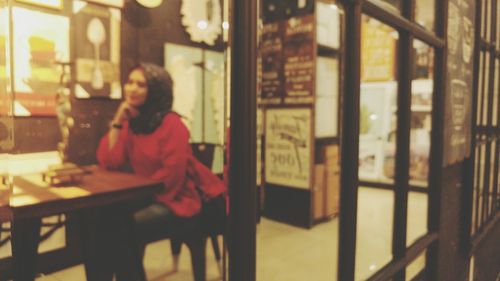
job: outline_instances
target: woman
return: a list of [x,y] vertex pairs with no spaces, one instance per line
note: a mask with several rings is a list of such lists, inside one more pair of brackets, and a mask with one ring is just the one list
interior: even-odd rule
[[171,77],[163,68],[153,64],[141,63],[130,71],[128,79],[123,86],[125,98],[116,112],[111,124],[109,132],[101,140],[97,153],[97,157],[101,166],[107,169],[118,169],[128,164],[135,174],[163,181],[164,191],[155,198],[154,202],[150,202],[141,207],[135,214],[140,239],[147,242],[149,236],[159,229],[173,227],[184,221],[188,221],[200,212],[201,206],[201,200],[209,200],[225,193],[225,184],[206,167],[193,157],[189,141],[189,133],[178,114],[172,111],[173,97],[173,83]]

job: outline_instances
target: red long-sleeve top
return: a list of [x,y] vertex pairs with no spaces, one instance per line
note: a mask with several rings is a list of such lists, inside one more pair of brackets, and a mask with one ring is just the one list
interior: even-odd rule
[[193,156],[189,142],[189,132],[176,113],[167,113],[164,118],[162,123],[153,133],[145,135],[141,134],[134,134],[129,128],[128,122],[125,122],[120,132],[118,140],[110,151],[108,141],[108,134],[103,137],[97,151],[97,156],[100,166],[107,169],[117,169],[128,162],[136,174],[163,181],[165,189],[163,193],[156,196],[156,200],[166,205],[176,215],[182,217],[189,217],[199,213],[201,205],[200,196],[197,187],[202,191],[203,196],[207,199],[213,198],[226,191],[223,182]]

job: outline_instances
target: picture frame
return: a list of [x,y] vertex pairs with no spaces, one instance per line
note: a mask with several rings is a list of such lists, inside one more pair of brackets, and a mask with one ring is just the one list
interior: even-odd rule
[[118,8],[123,8],[124,4],[124,0],[87,0],[87,2],[95,3]]
[[16,0],[17,2],[31,5],[58,10],[62,10],[64,6],[64,4],[63,0]]
[[120,72],[120,27],[121,17],[120,10],[116,8],[99,5],[89,2],[81,1],[74,1],[73,12],[75,35],[79,43],[74,47],[76,74],[75,84],[74,87],[75,97],[80,99],[95,98],[121,99],[122,95],[121,91]]
[[264,157],[265,173],[264,177],[266,183],[306,190],[311,188],[312,172],[313,163],[312,162],[313,145],[312,136],[312,107],[289,107],[287,108],[270,108],[266,109],[264,126],[265,136]]
[[69,61],[70,53],[69,49],[70,41],[70,22],[68,17],[60,15],[46,13],[20,7],[13,7],[12,12],[13,22],[12,31],[13,50],[12,57],[14,66],[13,70],[14,116],[55,116],[57,90],[60,88],[61,67],[56,62]]

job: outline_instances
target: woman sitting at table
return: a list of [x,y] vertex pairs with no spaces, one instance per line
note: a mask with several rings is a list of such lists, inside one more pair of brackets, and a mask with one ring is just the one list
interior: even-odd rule
[[147,242],[147,235],[160,227],[171,227],[190,220],[200,212],[201,206],[200,190],[205,200],[209,200],[223,194],[226,189],[224,183],[193,156],[189,142],[189,132],[178,114],[172,111],[173,97],[173,83],[171,77],[165,69],[156,65],[145,63],[141,63],[132,69],[123,88],[125,98],[117,110],[111,124],[109,132],[102,138],[97,153],[98,160],[101,166],[107,169],[119,169],[128,163],[136,174],[163,181],[164,185],[164,192],[156,196],[154,201],[143,204],[135,214],[139,238]]

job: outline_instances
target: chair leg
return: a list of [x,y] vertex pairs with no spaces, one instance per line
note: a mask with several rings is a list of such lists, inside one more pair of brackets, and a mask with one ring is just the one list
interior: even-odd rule
[[171,251],[173,256],[177,256],[180,255],[182,243],[182,241],[175,238],[173,238],[170,240],[171,246]]
[[218,263],[221,259],[221,256],[218,239],[217,240],[217,235],[213,234],[214,235],[210,235],[210,237],[214,253],[215,257]]
[[201,235],[195,235],[185,241],[190,250],[191,254],[192,269],[194,277],[194,281],[206,281],[206,262],[205,249],[206,237]]
[[173,239],[170,239],[171,249],[173,261],[173,272],[178,272],[179,268],[179,263],[182,241],[175,238],[171,238]]
[[211,242],[214,254],[217,264],[219,272],[222,276],[222,259],[217,235],[215,234],[211,234],[210,237]]

